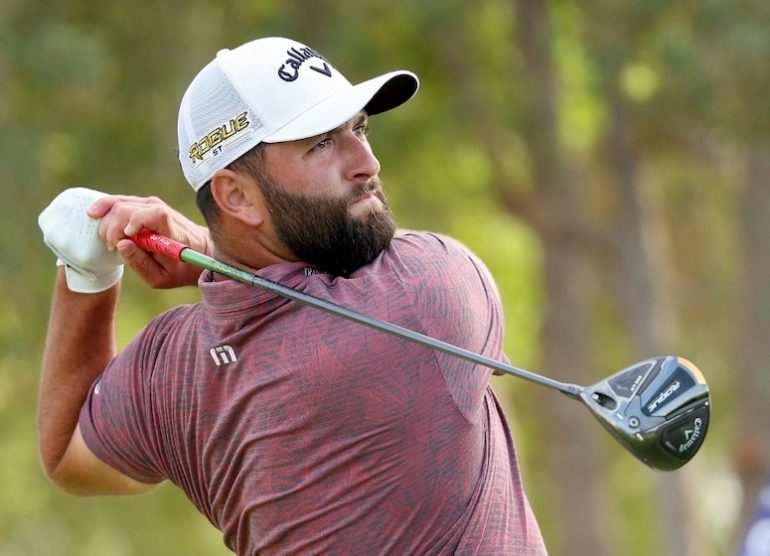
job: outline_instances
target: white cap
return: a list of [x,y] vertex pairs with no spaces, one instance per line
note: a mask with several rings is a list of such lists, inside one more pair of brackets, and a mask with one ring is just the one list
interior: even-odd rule
[[261,142],[271,143],[303,139],[325,133],[340,126],[364,108],[371,115],[390,110],[409,100],[417,91],[420,82],[412,72],[394,71],[371,79],[354,86],[315,50],[293,40],[273,37],[255,40],[232,50],[222,50],[194,79],[183,96],[178,123],[179,157],[185,177],[196,191],[212,178],[216,171],[225,167]]

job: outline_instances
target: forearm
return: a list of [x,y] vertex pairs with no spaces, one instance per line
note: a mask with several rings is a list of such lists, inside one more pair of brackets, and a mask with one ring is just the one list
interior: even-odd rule
[[38,411],[39,445],[43,465],[47,474],[52,477],[69,443],[78,421],[79,412],[93,382],[115,355],[115,331],[114,320],[119,292],[119,284],[103,292],[95,294],[80,294],[71,292],[66,285],[63,269],[59,268],[55,287],[43,361]]

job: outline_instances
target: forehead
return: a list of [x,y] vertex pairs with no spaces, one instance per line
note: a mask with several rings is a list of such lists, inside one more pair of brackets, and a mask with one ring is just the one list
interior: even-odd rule
[[359,124],[368,119],[367,114],[363,109],[348,120],[344,122],[337,127],[326,132],[322,133],[303,139],[290,142],[293,143],[299,143],[312,142],[345,130]]
[[308,148],[314,145],[325,138],[357,126],[368,121],[368,115],[363,109],[351,118],[343,123],[338,127],[323,133],[303,139],[291,141],[272,143],[266,143],[266,156],[269,156],[270,150],[275,154],[281,153],[286,154],[293,152],[303,152]]

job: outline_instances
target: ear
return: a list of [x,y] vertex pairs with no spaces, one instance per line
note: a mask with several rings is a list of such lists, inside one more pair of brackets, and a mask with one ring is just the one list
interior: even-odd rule
[[211,194],[222,212],[250,226],[258,226],[264,222],[266,213],[266,208],[258,187],[252,178],[228,169],[220,169],[211,177]]

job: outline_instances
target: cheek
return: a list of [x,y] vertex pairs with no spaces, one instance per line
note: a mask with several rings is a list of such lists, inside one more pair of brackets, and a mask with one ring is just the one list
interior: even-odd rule
[[310,197],[325,197],[342,198],[351,195],[351,188],[339,175],[334,168],[324,167],[316,167],[311,170],[309,170],[292,183],[292,189],[287,188],[288,193]]
[[310,197],[315,196],[323,196],[342,197],[351,193],[343,177],[342,169],[338,161],[330,157],[326,159],[320,155],[313,157],[303,157],[295,152],[284,156],[272,156],[268,166],[270,176],[273,182],[280,185],[288,194]]

